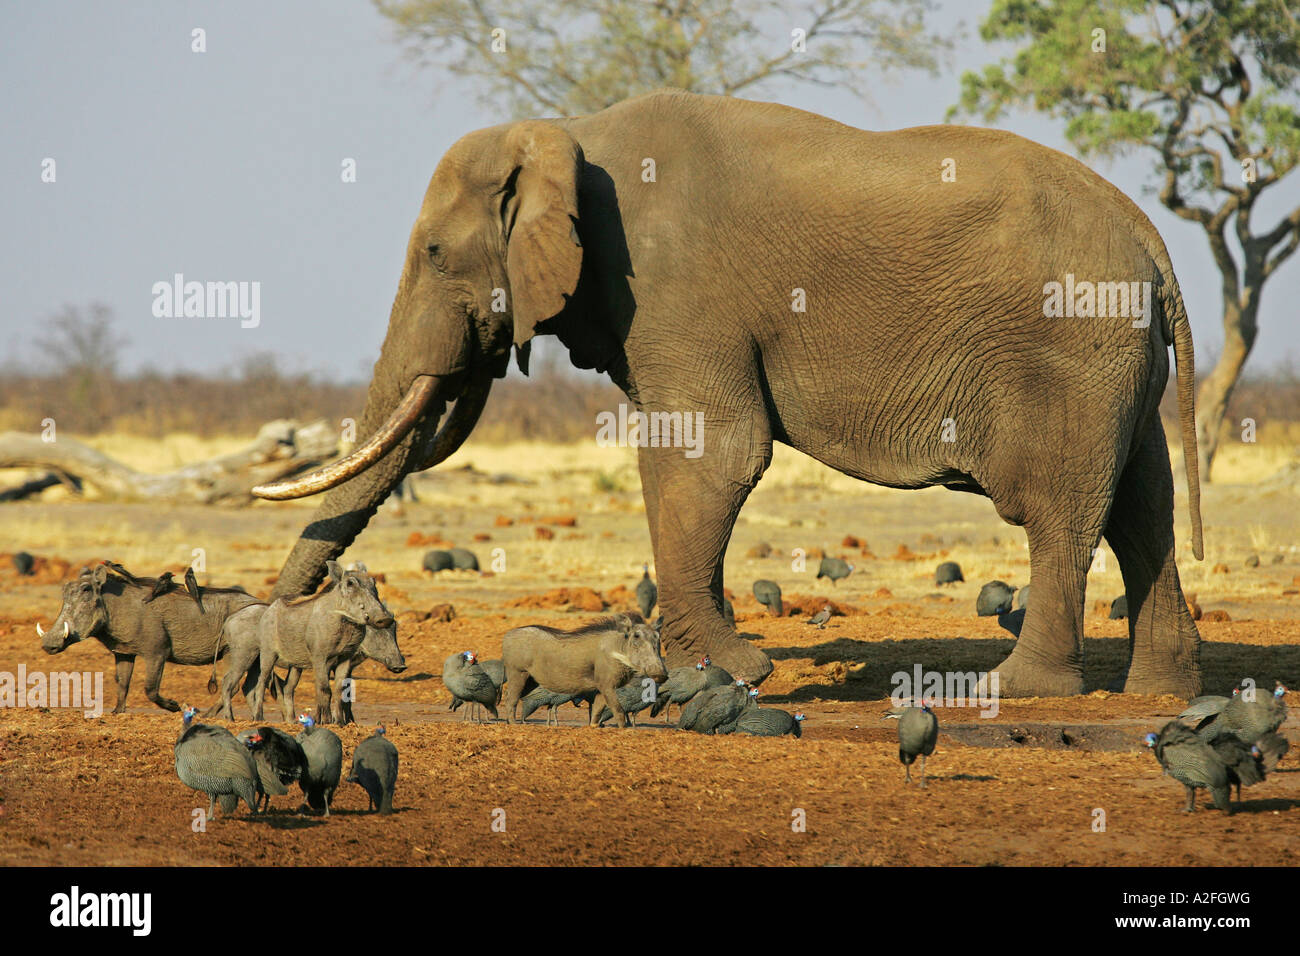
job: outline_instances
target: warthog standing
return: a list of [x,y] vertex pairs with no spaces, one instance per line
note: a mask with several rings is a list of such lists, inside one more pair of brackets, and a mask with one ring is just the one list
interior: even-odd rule
[[[373,580],[363,567],[346,571],[335,561],[326,564],[330,579],[325,589],[315,595],[290,601],[278,599],[267,608],[258,624],[259,660],[259,681],[249,700],[256,720],[263,720],[263,698],[276,666],[313,670],[317,693],[316,723],[326,724],[333,718],[330,676],[334,669],[353,658],[361,646],[368,628],[384,630],[394,625],[394,619],[377,597]],[[292,691],[287,685],[280,697],[285,722],[293,721]]]
[[[659,683],[667,679],[667,669],[661,655],[659,631],[634,615],[620,615],[598,621],[569,633],[542,626],[529,626],[513,629],[503,636],[502,653],[508,687],[506,707],[507,720],[514,724],[517,700],[538,684],[556,693],[572,695],[596,690],[613,713],[618,727],[626,727],[626,716],[618,700],[617,690],[639,672]],[[590,723],[594,725],[603,703],[598,699],[591,709]]]
[[149,699],[164,710],[179,711],[177,702],[161,696],[159,689],[165,662],[192,665],[211,664],[226,652],[228,644],[223,638],[225,623],[246,608],[264,606],[258,599],[239,588],[202,588],[203,611],[185,590],[170,590],[144,603],[154,590],[155,579],[126,579],[102,566],[84,569],[76,579],[64,585],[62,606],[50,632],[44,632],[37,626],[45,652],[56,655],[74,643],[92,637],[101,641],[116,657],[117,702],[113,713],[123,713],[136,658],[141,657],[146,665],[145,690]]

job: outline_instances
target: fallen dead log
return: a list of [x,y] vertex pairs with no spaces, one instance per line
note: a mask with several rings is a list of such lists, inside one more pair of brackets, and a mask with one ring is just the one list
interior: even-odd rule
[[0,433],[0,468],[43,469],[53,473],[56,479],[39,478],[9,491],[3,500],[13,500],[38,491],[58,481],[77,488],[83,483],[94,487],[103,498],[116,501],[239,505],[253,502],[252,487],[279,480],[316,467],[338,454],[338,433],[323,419],[303,426],[294,421],[280,420],[263,425],[252,445],[240,451],[182,467],[167,474],[141,473],[76,440],[61,438],[53,442],[44,442],[39,435],[16,432]]

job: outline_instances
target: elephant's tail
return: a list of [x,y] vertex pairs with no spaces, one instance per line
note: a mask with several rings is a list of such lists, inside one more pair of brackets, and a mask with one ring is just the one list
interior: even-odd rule
[[1195,363],[1192,336],[1181,293],[1166,252],[1160,263],[1163,281],[1160,290],[1161,303],[1167,340],[1171,335],[1175,355],[1177,401],[1185,470],[1188,486],[1193,555],[1199,560],[1204,558],[1202,522],[1200,508],[1199,462],[1196,429],[1195,406]]

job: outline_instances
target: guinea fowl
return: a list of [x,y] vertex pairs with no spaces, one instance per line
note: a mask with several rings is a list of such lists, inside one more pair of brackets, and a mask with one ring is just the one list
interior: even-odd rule
[[656,584],[650,577],[648,571],[648,564],[643,564],[643,577],[638,583],[635,591],[637,603],[642,615],[646,620],[650,619],[651,612],[658,600],[658,593]]
[[435,573],[446,570],[451,570],[455,568],[455,559],[450,552],[443,550],[432,550],[425,553],[422,560],[422,570]]
[[584,700],[590,705],[594,699],[594,692],[585,692],[573,694],[554,692],[539,685],[520,698],[521,714],[520,719],[525,720],[540,707],[547,707],[547,725],[558,724],[558,707],[571,702],[578,706]]
[[825,625],[830,619],[834,610],[831,605],[827,604],[818,612],[805,623],[816,626],[820,629],[824,629]]
[[[492,681],[498,691],[497,699],[499,703],[505,682],[505,672],[503,660],[498,659],[476,661]],[[453,694],[453,699],[448,709],[454,712],[467,702]]]
[[232,814],[241,798],[255,815],[261,794],[259,777],[253,756],[246,747],[224,728],[192,722],[198,710],[188,705],[182,710],[183,726],[174,748],[176,773],[180,780],[192,789],[206,793],[209,797],[208,818],[213,818],[215,802],[219,796],[224,815]]
[[1128,612],[1128,604],[1126,595],[1120,595],[1113,600],[1111,606],[1108,619],[1113,620],[1127,619],[1129,615]]
[[382,724],[377,726],[372,736],[358,744],[354,752],[352,771],[347,780],[358,784],[367,792],[370,803],[369,808],[385,815],[393,813],[392,804],[398,770],[398,753],[396,747],[385,738],[385,729]]
[[1018,638],[1023,624],[1026,609],[1022,608],[1013,610],[1013,601],[1016,591],[1001,580],[995,580],[983,585],[976,601],[976,612],[978,616],[997,616],[999,625]]
[[769,614],[779,617],[783,615],[783,607],[781,589],[775,582],[765,579],[761,579],[754,582],[752,590],[755,597],[759,603],[768,609]]
[[757,709],[757,690],[749,687],[742,679],[732,684],[708,689],[698,694],[683,708],[677,729],[707,734],[728,734],[734,732],[739,718],[751,709]]
[[1208,789],[1215,807],[1231,814],[1231,786],[1236,783],[1240,800],[1240,787],[1260,782],[1275,765],[1287,748],[1286,741],[1274,733],[1266,733],[1257,744],[1251,745],[1230,732],[1220,732],[1210,740],[1175,719],[1166,724],[1159,733],[1148,733],[1145,738],[1146,745],[1153,750],[1165,773],[1184,785],[1187,794],[1186,813],[1195,811],[1195,789]]
[[1254,743],[1265,734],[1275,732],[1286,719],[1287,709],[1283,698],[1288,688],[1278,682],[1272,695],[1247,701],[1237,687],[1230,698],[1211,696],[1197,698],[1179,715],[1179,719],[1195,721],[1196,732],[1207,741],[1223,730],[1231,732],[1249,744]]
[[651,709],[651,717],[657,717],[661,711],[665,711],[665,722],[669,720],[671,706],[675,704],[682,708],[698,694],[707,689],[736,683],[735,679],[724,669],[713,664],[707,655],[694,665],[671,669],[668,678],[658,689],[657,698]]
[[944,562],[937,566],[935,573],[934,580],[935,585],[939,586],[962,582],[965,580],[960,567],[956,562]]
[[[630,680],[615,691],[621,707],[627,717],[628,725],[635,727],[634,715],[650,707],[656,702],[657,692],[648,695],[644,681],[649,679],[641,674],[634,674]],[[611,708],[605,703],[597,717],[597,724],[601,725],[614,717]],[[650,695],[650,700],[644,699]]]
[[[442,677],[443,683],[454,696],[474,706],[467,708],[463,719],[471,719],[472,713],[477,713],[478,707],[486,707],[494,719],[498,718],[496,706],[500,699],[501,688],[477,662],[477,657],[472,650],[450,656],[444,663]],[[476,720],[481,723],[481,715]]]
[[899,758],[905,767],[905,782],[911,784],[910,767],[919,755],[921,761],[921,772],[920,788],[926,788],[925,766],[927,757],[933,754],[937,742],[938,730],[938,719],[928,705],[890,709],[885,715],[886,719],[898,719]]
[[741,715],[736,725],[736,733],[759,736],[768,736],[775,737],[789,734],[801,738],[801,724],[805,717],[801,712],[793,715],[780,709],[756,707]]
[[452,559],[454,569],[459,570],[465,570],[480,571],[479,563],[476,555],[467,549],[461,548],[450,548],[449,553]]
[[856,566],[838,558],[823,557],[820,563],[817,578],[827,577],[835,584],[840,580],[849,576]]
[[311,809],[329,816],[332,800],[341,778],[343,755],[342,743],[337,735],[329,729],[315,726],[315,721],[308,714],[301,714],[298,719],[303,729],[296,738],[304,757],[304,768],[299,778],[299,784]]
[[26,551],[21,551],[13,555],[13,565],[16,572],[19,576],[30,576],[33,572],[35,564],[35,557]]
[[253,754],[265,800],[265,809],[269,807],[270,797],[288,794],[287,786],[300,779],[306,765],[306,758],[297,740],[289,734],[269,726],[263,726],[255,729],[243,731],[236,738],[250,748]]

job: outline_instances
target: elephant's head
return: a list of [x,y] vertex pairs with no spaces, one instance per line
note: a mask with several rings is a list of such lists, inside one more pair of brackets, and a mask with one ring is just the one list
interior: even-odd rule
[[[525,369],[529,342],[540,323],[560,313],[578,284],[583,254],[576,230],[582,149],[561,126],[534,120],[479,131],[460,139],[438,163],[408,243],[407,254],[381,355],[376,363],[359,432],[365,439],[351,455],[306,476],[253,489],[262,497],[284,500],[330,490],[286,562],[275,590],[276,596],[311,592],[322,579],[326,563],[344,551],[406,473],[434,466],[456,451],[477,423],[493,378],[504,376],[513,344]],[[448,401],[456,403],[439,428]]]

